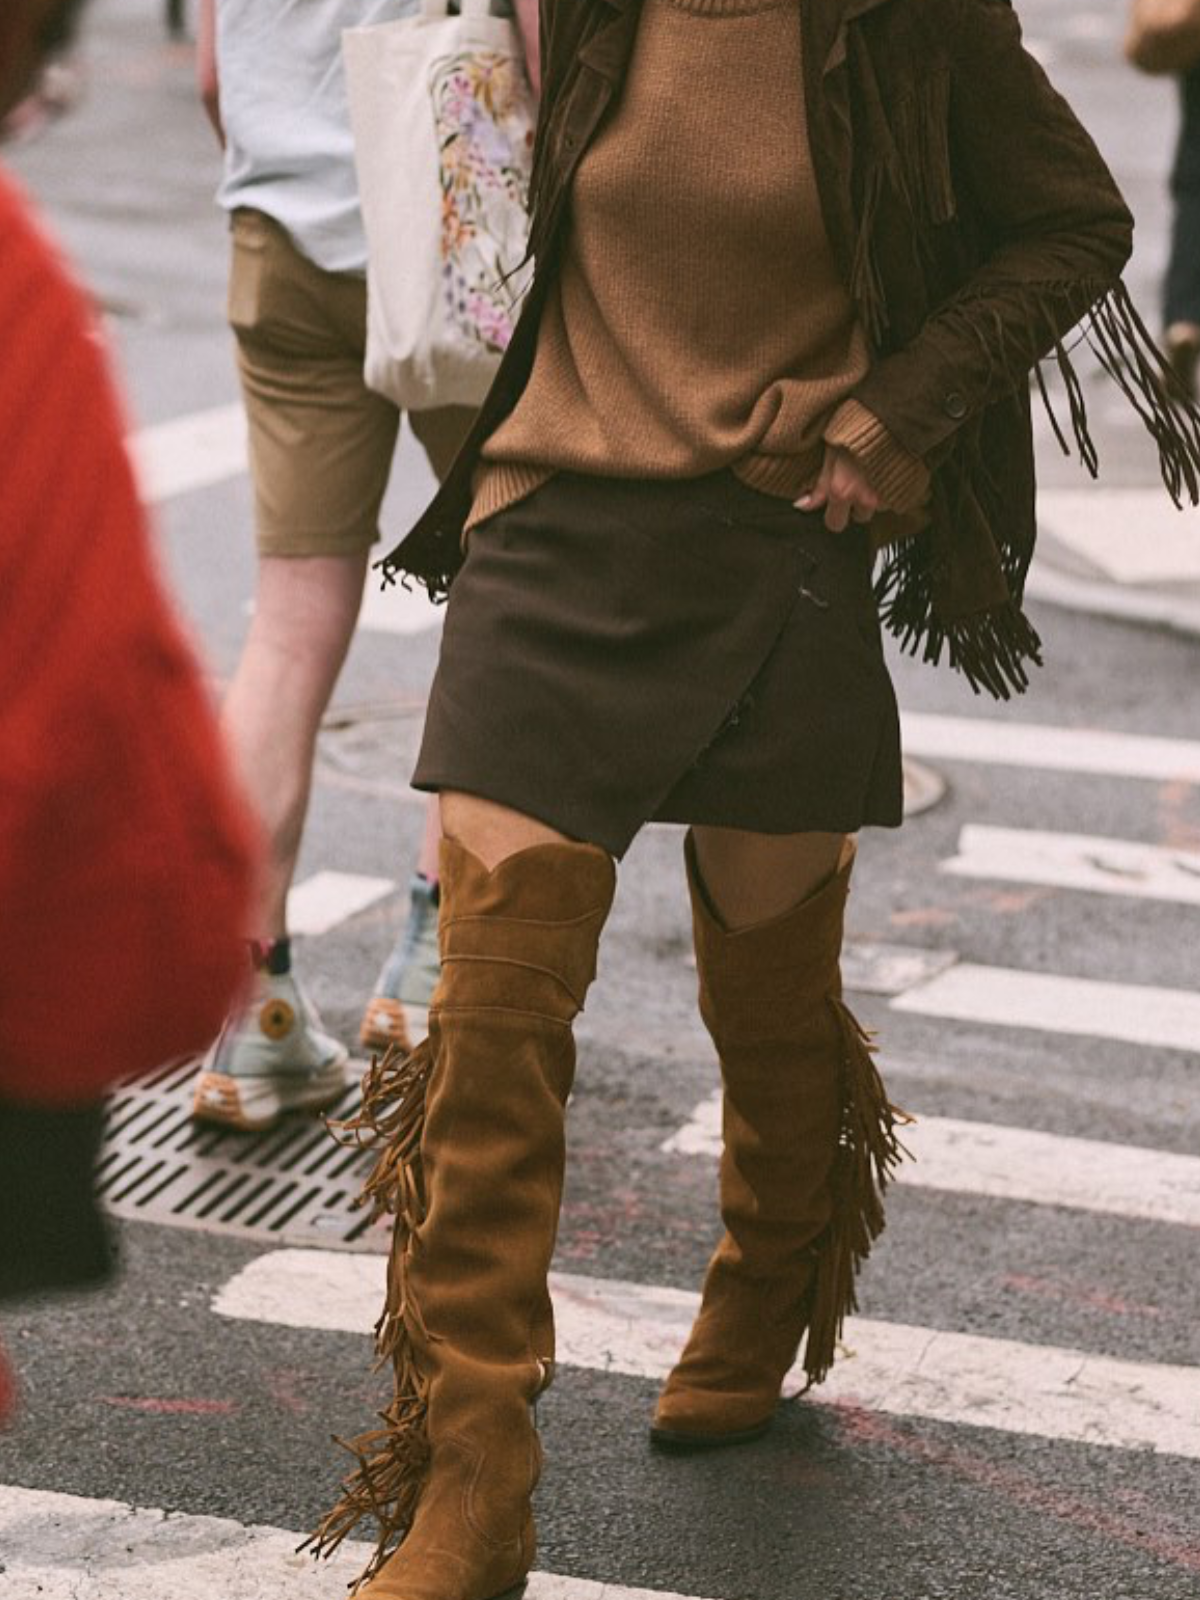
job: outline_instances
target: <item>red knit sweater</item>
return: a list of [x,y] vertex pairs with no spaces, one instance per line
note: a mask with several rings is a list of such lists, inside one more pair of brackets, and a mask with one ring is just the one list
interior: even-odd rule
[[250,874],[249,824],[231,788],[206,692],[156,577],[99,336],[83,298],[33,223],[22,198],[0,173],[0,1097],[51,1104],[90,1099],[123,1074],[144,1070],[212,1038],[241,980]]

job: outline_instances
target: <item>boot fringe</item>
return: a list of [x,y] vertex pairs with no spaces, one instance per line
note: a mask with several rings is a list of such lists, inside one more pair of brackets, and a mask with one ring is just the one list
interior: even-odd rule
[[885,1224],[883,1197],[888,1183],[907,1152],[897,1137],[896,1128],[915,1120],[891,1104],[873,1058],[874,1045],[840,998],[829,999],[838,1021],[843,1041],[843,1120],[832,1179],[835,1214],[818,1245],[814,1289],[803,1363],[809,1389],[824,1380],[831,1368],[846,1316],[857,1310],[856,1277]]
[[412,1329],[424,1334],[420,1316],[408,1290],[408,1263],[414,1233],[424,1219],[425,1198],[420,1156],[427,1088],[433,1065],[433,1051],[427,1039],[406,1057],[395,1045],[373,1063],[364,1078],[361,1108],[354,1117],[334,1127],[342,1142],[366,1149],[382,1147],[356,1204],[371,1207],[373,1219],[387,1214],[395,1218],[393,1245],[389,1258],[385,1304],[374,1333],[379,1366],[390,1361],[394,1374],[394,1398],[380,1417],[382,1427],[337,1443],[355,1458],[357,1466],[342,1482],[342,1497],[300,1549],[310,1549],[317,1558],[329,1557],[364,1518],[374,1518],[380,1530],[372,1558],[351,1591],[372,1579],[411,1527],[428,1468],[427,1385],[416,1361]]

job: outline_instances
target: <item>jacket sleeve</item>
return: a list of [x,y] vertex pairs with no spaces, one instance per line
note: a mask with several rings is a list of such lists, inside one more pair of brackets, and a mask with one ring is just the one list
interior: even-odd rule
[[1132,247],[1132,218],[1097,147],[1022,43],[1020,24],[1008,0],[947,0],[946,14],[951,60],[948,139],[958,203],[968,200],[992,247],[969,281],[929,317],[919,334],[905,347],[880,359],[854,393],[908,452],[934,463],[957,430],[991,403],[1020,389],[1035,365],[1089,309],[1116,288]]

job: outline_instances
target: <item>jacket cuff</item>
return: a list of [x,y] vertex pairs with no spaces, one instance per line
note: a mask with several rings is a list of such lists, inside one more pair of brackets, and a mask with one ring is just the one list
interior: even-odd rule
[[921,508],[929,492],[930,474],[924,462],[898,444],[881,421],[857,400],[849,399],[837,409],[824,432],[826,444],[848,451],[857,458],[884,508],[900,512],[911,512]]

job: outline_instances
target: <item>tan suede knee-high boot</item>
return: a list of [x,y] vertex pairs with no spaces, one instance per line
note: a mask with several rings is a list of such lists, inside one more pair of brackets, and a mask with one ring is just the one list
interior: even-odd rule
[[726,932],[705,897],[690,835],[687,851],[703,1019],[719,1051],[724,1088],[720,1208],[726,1230],[706,1275],[701,1309],[685,1350],[660,1395],[650,1434],[664,1448],[689,1449],[742,1442],[765,1431],[806,1331],[805,1368],[811,1384],[825,1378],[844,1318],[855,1306],[855,1273],[883,1226],[882,1191],[901,1154],[894,1127],[904,1116],[889,1105],[865,1037],[842,1001],[839,961],[852,860],[807,901],[779,918],[736,933]]
[[315,1536],[318,1553],[329,1553],[365,1514],[379,1519],[382,1534],[360,1594],[374,1600],[489,1600],[522,1584],[535,1556],[530,1500],[542,1459],[529,1408],[553,1375],[554,1341],[547,1275],[556,1236],[564,1166],[564,1107],[573,1082],[575,1056],[571,1025],[594,975],[597,943],[614,894],[615,866],[603,851],[586,845],[544,844],[519,852],[491,871],[453,841],[443,841],[441,871],[441,978],[431,1006],[429,1038],[407,1060],[392,1050],[367,1076],[359,1131],[385,1143],[366,1191],[376,1205],[396,1214],[387,1301],[377,1333],[380,1354],[395,1363],[395,1396],[381,1428],[350,1445],[359,1461],[342,1501]]

